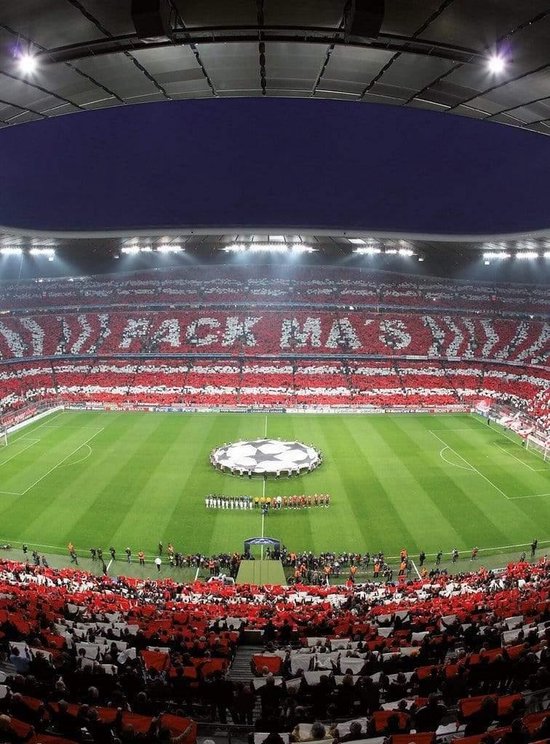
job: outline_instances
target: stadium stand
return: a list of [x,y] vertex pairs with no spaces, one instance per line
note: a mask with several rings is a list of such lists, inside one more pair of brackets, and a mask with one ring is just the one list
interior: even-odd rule
[[[9,562],[0,563],[0,643],[8,666],[2,674],[0,706],[9,741],[114,741],[195,741],[197,729],[193,719],[254,726],[255,736],[277,733],[296,741],[311,741],[312,737],[340,741],[363,739],[379,744],[384,736],[393,744],[435,742],[435,736],[482,743],[488,730],[494,741],[540,741],[549,739],[548,689],[550,685],[550,565],[544,557],[535,565],[517,562],[498,575],[487,571],[384,585],[267,587],[231,586],[215,582],[180,585],[169,579],[158,582],[95,576],[67,569],[58,571]],[[226,673],[238,654],[244,652],[250,660],[249,672],[236,679]],[[246,633],[260,631],[262,640],[247,648]]]

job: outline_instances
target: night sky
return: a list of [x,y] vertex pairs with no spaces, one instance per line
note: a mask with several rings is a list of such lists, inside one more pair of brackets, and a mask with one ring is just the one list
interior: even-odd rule
[[71,115],[0,130],[0,225],[52,230],[266,226],[399,231],[420,233],[479,234],[516,232],[550,227],[550,138],[488,122],[411,109],[332,101],[276,99],[226,99],[137,105]]

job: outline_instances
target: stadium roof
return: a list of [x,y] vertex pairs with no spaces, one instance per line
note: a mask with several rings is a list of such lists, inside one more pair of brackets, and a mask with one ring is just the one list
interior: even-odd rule
[[[409,106],[508,124],[546,134],[550,133],[550,6],[546,0],[387,0],[380,33],[372,38],[346,32],[346,1],[342,0],[163,0],[170,5],[169,34],[156,40],[138,38],[131,14],[131,0],[18,0],[0,5],[0,127],[72,113],[126,104],[180,99],[237,96],[282,96],[328,98]],[[19,55],[29,53],[37,64],[35,72],[22,72]],[[502,71],[490,71],[487,61],[493,54],[505,61]]]

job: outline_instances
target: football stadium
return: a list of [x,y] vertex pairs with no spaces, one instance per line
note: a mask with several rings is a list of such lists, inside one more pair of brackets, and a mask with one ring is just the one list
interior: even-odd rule
[[546,185],[550,169],[550,9],[546,2],[436,0],[20,0],[0,7],[0,744],[329,744],[525,744],[550,742],[550,218]]

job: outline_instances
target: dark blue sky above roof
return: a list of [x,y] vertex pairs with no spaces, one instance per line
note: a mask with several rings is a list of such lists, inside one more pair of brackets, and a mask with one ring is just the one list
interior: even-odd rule
[[128,229],[174,227],[225,227],[270,226],[359,230],[384,230],[423,233],[478,234],[517,232],[550,227],[550,203],[547,184],[550,178],[550,139],[493,123],[418,110],[323,100],[265,99],[228,99],[207,101],[195,100],[116,108],[61,117],[0,131],[0,225],[51,230]]

